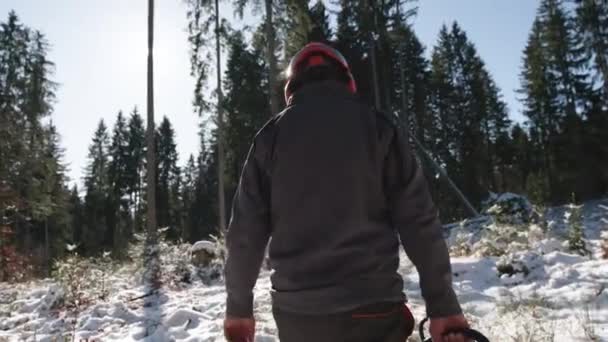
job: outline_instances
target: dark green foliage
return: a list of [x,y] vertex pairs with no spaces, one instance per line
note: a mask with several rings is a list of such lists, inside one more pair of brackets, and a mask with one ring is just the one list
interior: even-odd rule
[[308,36],[308,41],[323,42],[327,42],[331,39],[332,35],[332,29],[330,28],[328,12],[327,9],[322,0],[318,0],[309,10],[310,22],[311,27]]
[[84,210],[85,218],[85,223],[82,235],[82,239],[79,244],[81,254],[93,254],[100,253],[104,248],[104,246],[112,246],[108,240],[108,224],[107,217],[108,212],[107,208],[109,195],[111,190],[108,170],[110,161],[108,152],[110,140],[104,120],[100,120],[89,147],[88,160],[85,177],[85,189],[86,189]]
[[259,86],[264,80],[264,66],[261,62],[259,53],[251,50],[247,47],[241,33],[237,32],[231,37],[229,45],[229,52],[224,81],[224,87],[226,91],[224,106],[226,113],[225,135],[227,151],[226,158],[226,177],[227,191],[231,196],[235,190],[239,180],[240,172],[255,134],[263,125],[267,121],[269,108],[266,89]]
[[10,12],[6,21],[0,21],[0,214],[3,233],[3,246],[13,248],[14,258],[28,258],[29,264],[44,274],[48,273],[52,259],[61,255],[70,227],[68,217],[66,168],[63,162],[63,150],[60,146],[60,138],[56,128],[52,123],[47,124],[42,121],[51,114],[55,95],[56,84],[51,80],[54,66],[47,58],[49,45],[43,34],[22,24],[15,12]]
[[[524,54],[521,77],[524,111],[529,120],[530,143],[533,157],[530,161],[530,167],[536,170],[527,190],[535,193],[537,198],[556,203],[566,202],[573,192],[581,201],[605,194],[606,184],[600,170],[605,167],[606,151],[603,147],[608,135],[597,130],[605,125],[601,96],[594,89],[594,82],[590,76],[589,62],[597,51],[602,51],[604,43],[597,40],[606,31],[600,19],[606,13],[598,1],[578,1],[575,17],[560,0],[543,0],[540,5]],[[603,60],[595,58],[595,69],[601,73]]]
[[126,233],[131,225],[129,211],[130,206],[128,193],[129,191],[129,162],[130,156],[129,149],[129,134],[126,120],[122,112],[119,112],[116,119],[115,125],[113,130],[112,141],[108,151],[110,158],[108,169],[108,178],[110,190],[107,200],[107,234],[105,239],[106,243],[112,246],[113,255],[118,258],[122,257],[128,238]]
[[179,222],[181,229],[181,239],[184,241],[195,242],[192,237],[196,235],[196,224],[193,217],[196,212],[195,203],[197,195],[198,169],[195,162],[194,156],[191,154],[181,173],[181,195],[180,193],[181,201],[179,216]]
[[584,256],[589,254],[584,237],[582,217],[582,206],[574,204],[570,204],[569,209],[567,216],[569,227],[568,244],[570,251],[575,252],[579,254]]
[[157,218],[159,227],[168,227],[168,237],[174,240],[180,237],[179,226],[178,228],[179,218],[178,210],[179,194],[180,170],[177,164],[178,160],[177,147],[175,141],[175,132],[168,118],[165,115],[157,131],[157,162],[158,166],[157,181]]
[[603,102],[604,106],[608,106],[608,1],[604,0],[573,0],[576,4],[576,25],[579,36],[582,40],[587,58],[593,60],[593,68],[596,73],[595,78],[601,82],[601,91],[603,94]]
[[[205,135],[201,132],[201,146],[196,165],[197,169],[194,204],[189,210],[191,214],[190,241],[196,241],[207,238],[211,235],[218,233],[217,186],[218,179],[217,174],[217,137],[214,133],[209,140],[205,139]],[[204,132],[204,128],[200,131]]]
[[132,224],[128,229],[127,236],[131,237],[134,232],[139,232],[143,230],[143,219],[144,185],[146,145],[145,136],[145,131],[143,119],[135,107],[128,121],[128,139],[127,148],[128,152],[126,178],[126,184],[129,197],[130,220]]
[[[431,64],[430,85],[431,89],[430,110],[432,116],[428,139],[435,154],[445,165],[448,172],[467,195],[477,204],[486,198],[489,191],[503,191],[494,173],[506,168],[507,161],[499,159],[497,151],[509,144],[508,131],[510,123],[507,117],[506,105],[501,99],[500,91],[491,78],[476,50],[458,24],[454,23],[450,29],[443,27],[439,36],[439,41],[432,54]],[[450,208],[458,207],[455,202]]]
[[84,216],[84,205],[80,196],[78,187],[74,185],[69,194],[68,203],[70,223],[72,236],[67,239],[70,244],[74,244],[75,242],[79,242],[83,240],[83,229],[85,217]]

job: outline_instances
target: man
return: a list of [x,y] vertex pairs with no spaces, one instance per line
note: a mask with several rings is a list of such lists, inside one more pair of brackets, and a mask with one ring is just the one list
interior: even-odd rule
[[460,334],[444,334],[452,329],[468,327],[452,287],[450,259],[435,208],[430,197],[424,177],[404,134],[392,118],[377,112],[357,100],[355,81],[343,56],[331,47],[318,43],[311,43],[302,49],[292,60],[287,71],[288,80],[285,90],[287,108],[265,125],[255,138],[243,170],[239,187],[236,194],[227,239],[228,258],[225,271],[227,295],[225,334],[228,341],[253,341],[255,329],[253,314],[253,288],[256,282],[269,240],[273,309],[280,340],[284,342],[363,341],[405,341],[413,328],[413,319],[404,304],[403,281],[397,271],[399,263],[398,251],[400,242],[419,272],[422,293],[431,322],[431,334],[434,341],[464,342]]

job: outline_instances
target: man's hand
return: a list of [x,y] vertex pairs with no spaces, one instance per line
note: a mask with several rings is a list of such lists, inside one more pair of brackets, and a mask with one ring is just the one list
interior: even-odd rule
[[235,318],[227,317],[224,322],[224,331],[225,337],[228,342],[254,342],[255,330],[255,320],[252,318]]
[[430,332],[433,342],[467,342],[471,340],[460,334],[452,334],[444,335],[446,331],[452,330],[453,329],[466,328],[470,327],[464,315],[460,314],[461,315],[456,315],[438,318],[430,318]]

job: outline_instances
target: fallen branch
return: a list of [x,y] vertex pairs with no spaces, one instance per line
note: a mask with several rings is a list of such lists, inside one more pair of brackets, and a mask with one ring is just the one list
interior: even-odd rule
[[133,298],[128,299],[127,302],[130,302],[135,301],[141,299],[142,299],[155,295],[157,292],[157,290],[153,290],[153,291],[147,293],[143,295]]

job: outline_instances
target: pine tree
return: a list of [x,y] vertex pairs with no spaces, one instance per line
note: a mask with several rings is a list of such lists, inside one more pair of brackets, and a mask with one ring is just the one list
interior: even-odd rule
[[108,172],[109,162],[109,155],[108,151],[110,142],[106,126],[103,120],[100,120],[89,147],[88,160],[88,164],[86,168],[85,183],[86,192],[84,204],[85,220],[85,226],[82,236],[82,243],[80,247],[81,252],[89,254],[94,254],[100,252],[103,248],[108,247],[107,235],[107,217],[106,212],[107,197],[110,191],[110,185]]

